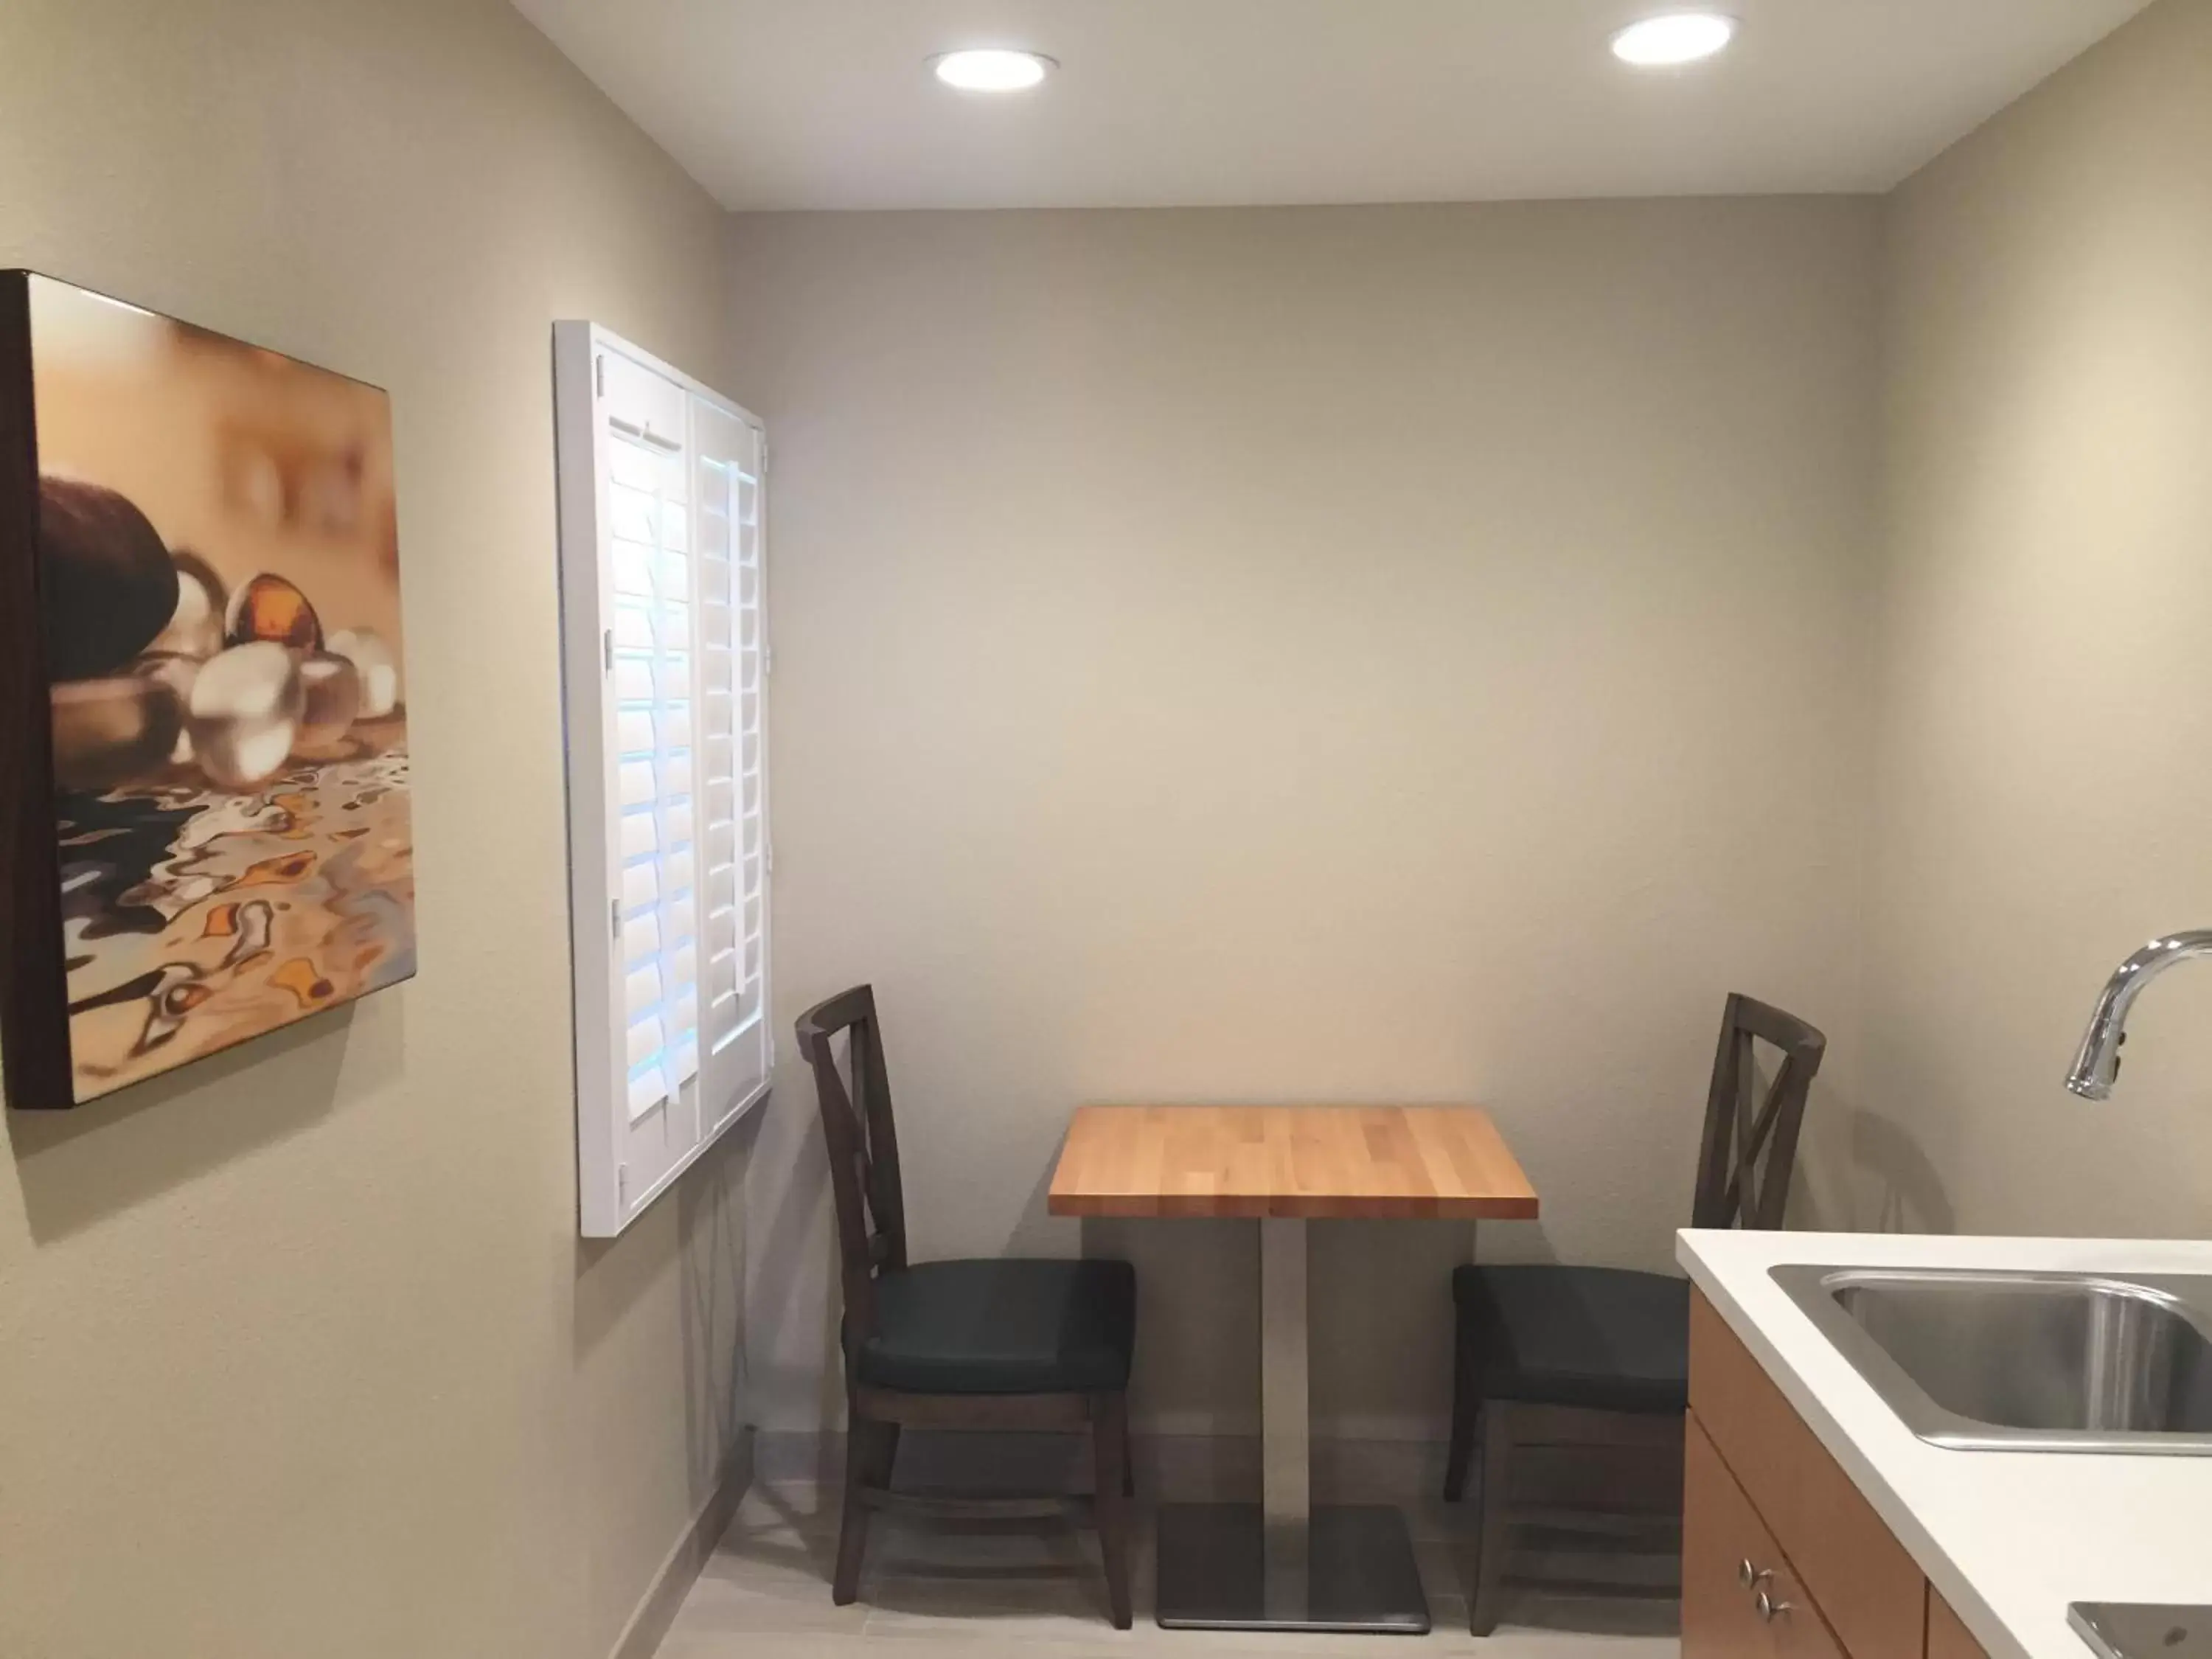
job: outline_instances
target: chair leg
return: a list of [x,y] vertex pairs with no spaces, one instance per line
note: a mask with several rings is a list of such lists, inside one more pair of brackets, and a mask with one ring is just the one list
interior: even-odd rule
[[1463,1498],[1473,1456],[1475,1425],[1480,1402],[1475,1399],[1472,1362],[1466,1341],[1455,1334],[1450,1437],[1443,1494],[1446,1502],[1456,1502]]
[[1475,1636],[1491,1636],[1498,1623],[1508,1562],[1510,1534],[1510,1462],[1513,1441],[1514,1408],[1509,1402],[1493,1400],[1481,1402],[1480,1412],[1483,1439],[1479,1496],[1480,1516],[1473,1582],[1470,1587],[1470,1631]]
[[878,1424],[854,1414],[849,1419],[838,1546],[833,1577],[833,1603],[842,1606],[853,1603],[857,1595],[870,1516],[863,1494],[873,1484],[869,1475],[880,1466],[887,1473],[896,1443],[896,1426]]
[[1098,1528],[1112,1621],[1116,1629],[1129,1630],[1133,1622],[1129,1583],[1129,1504],[1127,1493],[1128,1431],[1125,1395],[1117,1393],[1094,1396],[1091,1427],[1095,1460],[1095,1498]]
[[1134,1498],[1136,1490],[1133,1441],[1125,1403],[1121,1417],[1121,1458],[1123,1472],[1122,1489],[1125,1497]]

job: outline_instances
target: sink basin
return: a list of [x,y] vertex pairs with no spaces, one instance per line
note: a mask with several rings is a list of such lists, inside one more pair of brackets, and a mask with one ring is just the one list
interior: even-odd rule
[[2102,1659],[2212,1659],[2212,1607],[2100,1603],[2073,1603],[2069,1607],[2069,1622]]
[[1960,1449],[2212,1455],[2212,1278],[1909,1270],[1785,1265],[1771,1275],[1914,1432],[1935,1444]]

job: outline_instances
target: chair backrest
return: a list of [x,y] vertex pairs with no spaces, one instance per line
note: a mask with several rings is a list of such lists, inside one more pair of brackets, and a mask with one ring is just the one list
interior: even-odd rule
[[[1822,1032],[1791,1015],[1742,994],[1732,994],[1727,1000],[1705,1123],[1692,1224],[1702,1228],[1778,1229],[1782,1225],[1808,1091],[1824,1055],[1826,1039]],[[1755,1039],[1780,1050],[1781,1060],[1763,1097],[1753,1108]]]
[[[800,1051],[812,1070],[831,1174],[841,1261],[847,1342],[856,1343],[874,1331],[876,1316],[875,1278],[879,1272],[907,1266],[907,1243],[897,1145],[882,1040],[871,985],[860,985],[821,1002],[799,1018],[796,1029]],[[842,1033],[846,1036],[846,1071],[841,1074],[834,1041]]]

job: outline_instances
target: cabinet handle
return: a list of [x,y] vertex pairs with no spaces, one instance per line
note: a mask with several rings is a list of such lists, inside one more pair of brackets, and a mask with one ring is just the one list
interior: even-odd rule
[[1771,1570],[1759,1569],[1747,1557],[1740,1563],[1738,1577],[1740,1585],[1747,1590],[1753,1590],[1772,1576]]
[[1776,1599],[1769,1590],[1762,1589],[1757,1594],[1756,1603],[1758,1613],[1762,1621],[1770,1623],[1777,1618],[1792,1611],[1793,1604],[1786,1601]]

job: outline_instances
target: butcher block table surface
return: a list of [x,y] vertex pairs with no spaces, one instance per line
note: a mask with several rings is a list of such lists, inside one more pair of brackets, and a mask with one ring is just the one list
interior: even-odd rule
[[[1260,1231],[1262,1489],[1259,1504],[1164,1504],[1158,1512],[1157,1617],[1169,1628],[1426,1633],[1431,1622],[1402,1516],[1387,1507],[1311,1504],[1307,1285],[1309,1224],[1353,1218],[1478,1221],[1535,1218],[1539,1198],[1486,1113],[1471,1106],[1085,1106],[1074,1115],[1048,1194],[1048,1212],[1070,1218],[1248,1218]],[[1438,1284],[1437,1318],[1450,1318],[1448,1287]]]
[[1049,1213],[1080,1217],[1529,1219],[1539,1214],[1538,1196],[1486,1113],[1471,1106],[1085,1106],[1074,1115],[1049,1192]]

